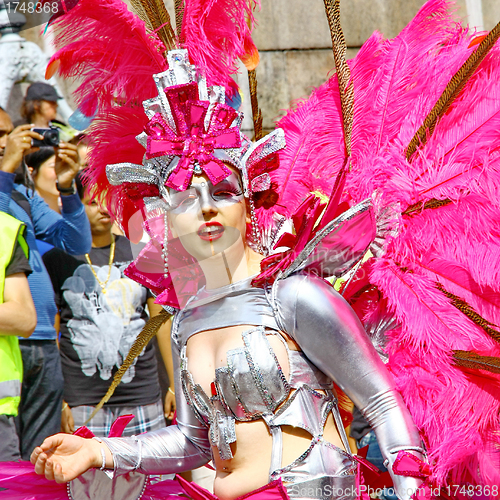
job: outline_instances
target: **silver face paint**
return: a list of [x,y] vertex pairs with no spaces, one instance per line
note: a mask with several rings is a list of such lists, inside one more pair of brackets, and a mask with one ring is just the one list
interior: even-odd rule
[[187,190],[179,192],[169,188],[170,201],[170,212],[174,214],[179,214],[196,212],[211,206],[218,208],[223,208],[229,205],[242,202],[244,198],[243,191],[240,180],[234,172],[230,176],[214,186],[210,181],[197,182],[193,182]]
[[[232,262],[241,261],[244,257],[244,246],[247,230],[247,220],[246,205],[239,177],[236,173],[232,172],[230,176],[214,186],[206,177],[195,177],[189,188],[185,191],[170,190],[169,195],[168,221],[174,238],[178,238],[185,250],[199,262],[218,255],[232,248],[239,255],[232,257]],[[241,245],[234,246],[240,240]]]

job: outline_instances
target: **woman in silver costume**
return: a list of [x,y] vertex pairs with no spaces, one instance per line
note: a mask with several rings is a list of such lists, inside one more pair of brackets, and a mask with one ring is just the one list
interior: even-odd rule
[[[234,154],[245,150],[221,146],[211,156],[225,163],[225,174],[218,183],[195,163],[184,189],[169,189],[162,194],[167,204],[169,231],[200,264],[206,283],[175,315],[172,326],[172,348],[176,377],[177,425],[131,438],[110,438],[100,441],[61,434],[50,437],[31,454],[36,472],[59,482],[70,481],[91,467],[113,469],[116,476],[135,470],[146,474],[181,472],[202,466],[212,460],[217,470],[213,493],[223,500],[230,500],[282,481],[289,498],[357,498],[357,462],[351,453],[340,415],[333,380],[361,411],[375,431],[399,498],[410,499],[421,480],[392,473],[392,465],[402,449],[423,458],[419,434],[389,374],[352,309],[334,289],[323,280],[299,270],[262,287],[252,286],[252,278],[259,274],[263,256],[257,252],[248,227],[255,222],[251,208],[246,156]],[[112,183],[130,182],[131,164],[123,170],[123,164],[109,168],[108,176]],[[175,160],[160,181],[168,186],[176,164]],[[183,84],[178,64],[173,84]],[[143,166],[134,166],[138,176]]]

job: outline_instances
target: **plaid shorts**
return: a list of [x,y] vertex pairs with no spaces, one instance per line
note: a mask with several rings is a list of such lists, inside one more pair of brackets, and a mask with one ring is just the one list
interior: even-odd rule
[[[113,406],[109,407],[105,406],[98,412],[87,426],[97,437],[107,437],[109,433],[111,425],[118,416],[130,414],[136,415],[126,427],[122,435],[127,436],[137,435],[146,432],[159,429],[166,426],[164,415],[163,403],[159,399],[157,402],[149,405],[135,406]],[[75,429],[83,425],[94,409],[94,406],[89,406],[83,405],[71,408],[74,421]]]

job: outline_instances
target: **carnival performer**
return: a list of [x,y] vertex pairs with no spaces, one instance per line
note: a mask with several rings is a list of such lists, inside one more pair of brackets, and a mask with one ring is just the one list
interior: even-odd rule
[[[213,458],[217,470],[214,491],[220,498],[236,498],[263,487],[271,481],[282,479],[288,491],[300,492],[292,496],[307,497],[307,491],[329,486],[332,491],[349,492],[336,495],[340,498],[355,495],[357,467],[349,449],[331,380],[336,382],[363,412],[375,428],[387,461],[391,464],[402,449],[423,457],[419,434],[389,375],[356,316],[345,301],[324,280],[296,272],[268,289],[251,286],[252,277],[258,276],[263,256],[256,252],[249,238],[247,227],[251,222],[251,213],[247,208],[249,191],[243,184],[245,163],[235,160],[221,148],[211,159],[223,173],[217,177],[202,172],[186,173],[186,190],[174,182],[174,165],[165,179],[168,190],[167,212],[172,236],[179,239],[186,251],[197,260],[207,283],[177,315],[174,324],[177,408],[177,426],[131,438],[102,439],[102,443],[73,436],[55,435],[32,453],[36,471],[59,481],[70,481],[90,467],[114,468],[117,475],[136,470],[147,474],[179,472],[201,466]],[[394,476],[400,498],[409,498],[419,485],[416,479]],[[231,123],[238,115],[226,105],[215,105],[213,120],[217,120],[215,113],[230,115],[224,122]],[[233,154],[240,148],[239,131],[233,129]],[[178,51],[170,54],[171,58],[182,56],[187,64],[187,54]],[[197,99],[190,104],[206,109],[205,102]]]
[[[496,86],[497,59],[487,54],[500,34],[495,32],[484,39],[463,83],[464,93],[440,121],[410,140],[459,67],[476,53],[469,34],[449,19],[446,2],[431,0],[396,40],[386,41],[374,34],[349,66],[343,59],[344,46],[335,46],[337,73],[304,104],[284,118],[276,131],[252,144],[239,134],[240,114],[228,105],[224,90],[232,88],[227,69],[235,60],[215,55],[237,54],[248,62],[254,53],[246,29],[246,4],[211,15],[198,1],[186,2],[182,32],[177,35],[184,48],[168,51],[166,65],[161,51],[170,44],[164,21],[150,23],[163,44],[113,1],[83,0],[61,20],[61,25],[90,18],[68,33],[49,66],[68,76],[90,57],[93,70],[84,74],[79,103],[82,114],[97,115],[90,153],[91,176],[131,238],[139,217],[152,240],[126,272],[158,294],[156,301],[175,314],[171,333],[176,376],[177,426],[133,437],[95,440],[56,434],[34,450],[32,457],[36,472],[59,482],[70,481],[91,468],[112,469],[114,477],[132,472],[157,473],[186,471],[212,460],[217,470],[213,492],[220,498],[354,498],[359,492],[355,461],[346,439],[335,385],[351,399],[373,428],[399,498],[430,497],[430,473],[442,487],[447,479],[493,485],[496,460],[493,452],[498,426],[498,400],[487,386],[461,372],[458,355],[484,370],[487,353],[490,366],[498,348],[483,332],[494,325],[496,310],[478,309],[489,319],[482,323],[465,306],[456,313],[457,293],[447,272],[437,269],[437,263],[460,268],[472,284],[479,279],[475,262],[458,244],[467,238],[478,254],[486,249],[483,228],[471,229],[469,214],[480,213],[486,227],[499,211],[481,175],[498,176],[491,143],[474,136],[474,156],[465,148],[472,133],[461,128],[462,142],[446,134],[457,127],[456,113],[475,112],[466,99],[475,101],[479,82],[488,81],[488,110],[500,107]],[[353,294],[348,281],[346,296],[362,298],[371,333],[390,335],[389,364],[413,412],[413,418],[353,309],[321,276],[342,274],[350,270],[359,289]],[[438,367],[459,387],[468,404],[459,416],[442,403],[444,397],[455,398],[439,379]],[[472,421],[481,422],[468,450],[453,448],[451,430]],[[362,293],[367,288],[357,272],[368,248],[375,257],[368,265],[368,289],[385,294],[376,301]],[[96,57],[81,36],[99,37],[98,47],[114,51],[106,73],[102,56]],[[199,31],[199,19],[212,19],[219,44],[207,41]],[[132,57],[138,66],[154,68],[155,94],[142,74],[130,71]],[[339,33],[337,2],[325,2],[332,31]],[[127,58],[103,36],[103,30],[127,41]],[[414,417],[418,420],[434,462],[429,468]],[[233,38],[223,28],[224,20],[241,20]],[[435,78],[430,85],[417,63],[422,57]],[[353,107],[364,113],[364,128],[354,127]],[[145,119],[137,114],[137,95],[144,96]],[[432,217],[454,218],[460,232]],[[437,235],[442,229],[455,236],[442,245]],[[402,121],[401,109],[412,103],[412,114]],[[436,181],[433,161],[446,166]],[[480,395],[484,408],[476,408],[469,396]],[[445,330],[444,317],[453,317],[454,330]],[[208,498],[192,486],[187,489],[195,498]],[[456,156],[447,157],[438,144],[452,148]],[[480,286],[495,287],[489,273]],[[418,297],[426,291],[433,311]],[[474,73],[483,60],[489,71]],[[429,345],[441,355],[428,357]],[[488,240],[498,247],[496,232]],[[394,79],[387,83],[388,66]],[[136,136],[140,151],[130,140]],[[447,456],[440,439],[447,443]]]

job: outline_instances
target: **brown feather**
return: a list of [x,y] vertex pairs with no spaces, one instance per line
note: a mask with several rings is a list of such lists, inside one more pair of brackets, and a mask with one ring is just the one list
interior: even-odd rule
[[107,392],[95,408],[90,416],[84,424],[87,425],[103,406],[111,397],[126,371],[130,368],[134,361],[141,353],[150,341],[157,333],[160,327],[172,316],[163,309],[159,314],[149,319],[137,337],[123,363],[114,375],[113,380]]
[[470,351],[454,350],[453,353],[453,358],[456,364],[461,367],[477,370],[477,369],[486,370],[490,372],[500,374],[500,358],[488,356],[483,356]]
[[340,0],[324,0],[325,9],[329,24],[332,41],[334,59],[338,81],[343,119],[343,125],[346,153],[347,157],[351,155],[351,139],[354,109],[354,88],[351,79],[350,70],[347,64],[346,59],[347,48],[346,43],[340,22]]
[[500,344],[500,332],[492,327],[496,325],[488,321],[477,313],[468,303],[459,297],[447,291],[441,283],[436,283],[437,288],[447,297],[450,299],[452,305],[466,316],[477,325],[483,329],[488,336]]
[[175,17],[176,27],[176,32],[179,43],[182,43],[182,26],[184,14],[184,10],[185,6],[184,0],[174,0]]
[[432,134],[440,117],[444,115],[466,84],[469,79],[483,60],[491,48],[493,47],[500,36],[500,23],[498,23],[484,39],[477,48],[468,58],[452,78],[444,90],[441,96],[425,119],[422,125],[417,131],[415,135],[410,142],[406,150],[406,159],[410,162],[412,156],[419,146],[423,146]]
[[148,17],[140,0],[130,0],[130,4],[133,10],[138,17],[145,23],[146,27],[149,31],[153,31],[153,27]]
[[424,203],[425,202],[418,202],[409,206],[402,214],[411,217],[418,214],[423,210],[428,209],[435,209],[449,204],[453,201],[449,199],[439,200],[433,198]]
[[259,109],[257,95],[257,85],[256,70],[254,69],[249,71],[248,70],[248,75],[250,91],[250,95],[253,121],[254,125],[254,140],[256,141],[260,140],[263,136],[262,127],[262,122],[263,120],[261,110]]
[[131,5],[137,14],[145,23],[148,28],[156,33],[164,45],[167,51],[175,48],[176,44],[175,35],[173,30],[168,12],[162,0],[130,0]]

